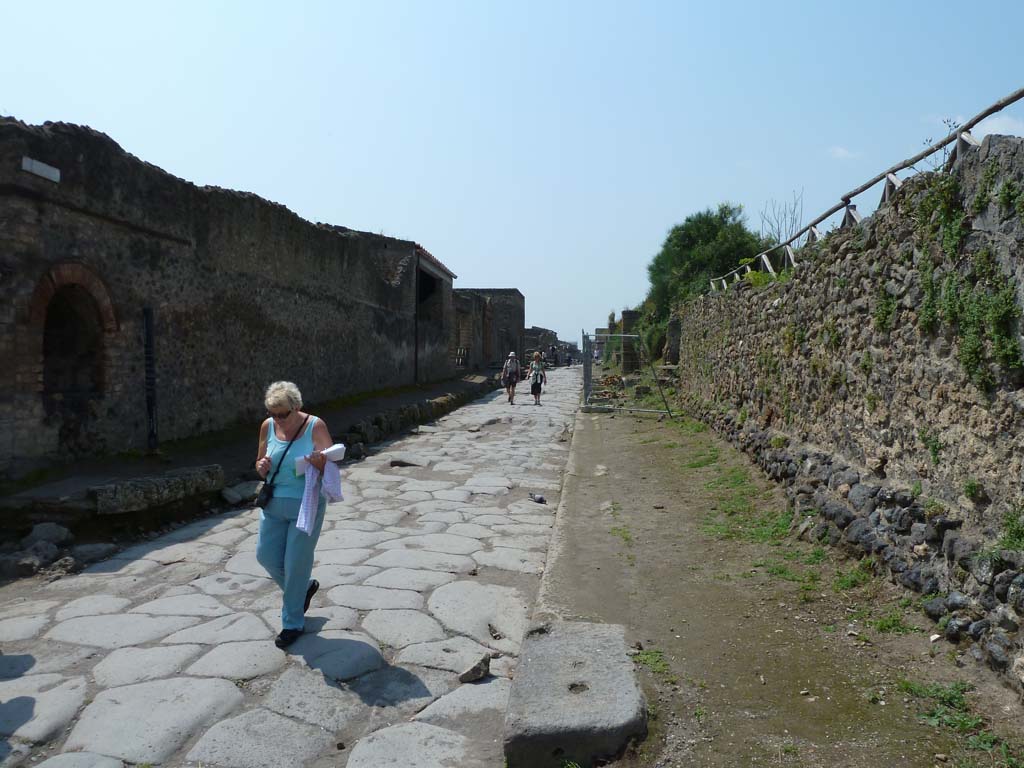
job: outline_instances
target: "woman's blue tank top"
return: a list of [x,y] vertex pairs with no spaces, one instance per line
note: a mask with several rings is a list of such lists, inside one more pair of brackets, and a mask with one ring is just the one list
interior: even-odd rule
[[[310,416],[303,432],[294,442],[284,458],[284,462],[273,483],[275,497],[302,499],[305,487],[305,476],[295,474],[295,459],[310,454],[314,449],[312,436],[317,417]],[[272,463],[268,480],[278,468],[280,459],[288,445],[288,441],[282,441],[276,436],[274,424],[268,425],[267,446],[267,454],[271,459]]]

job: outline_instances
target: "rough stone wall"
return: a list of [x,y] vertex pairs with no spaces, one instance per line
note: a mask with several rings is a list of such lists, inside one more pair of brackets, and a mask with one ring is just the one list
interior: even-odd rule
[[556,331],[540,327],[534,326],[524,330],[524,344],[526,350],[539,351],[547,352],[552,345],[559,346],[558,337]]
[[455,357],[460,349],[464,358],[458,360],[457,366],[470,370],[479,370],[489,362],[489,357],[493,357],[495,353],[493,347],[495,342],[491,339],[490,344],[485,343],[485,329],[490,327],[490,306],[487,298],[472,291],[456,288],[453,294],[454,319],[449,352]]
[[[0,118],[0,274],[6,297],[0,313],[0,475],[36,460],[67,458],[68,452],[120,451],[146,447],[142,309],[151,306],[155,315],[158,416],[160,440],[181,439],[262,414],[262,391],[268,382],[282,378],[296,381],[309,402],[413,382],[417,363],[421,382],[450,376],[451,277],[439,280],[432,308],[417,300],[417,245],[408,241],[306,222],[287,209],[252,195],[190,184],[128,155],[111,138],[86,128],[62,124],[31,126]],[[71,285],[88,293],[101,317],[102,391],[70,417],[61,403],[40,396],[44,385],[43,332],[52,297]],[[22,171],[23,156],[60,169],[59,184]]]
[[1000,671],[1013,667],[1011,679],[1024,684],[1024,658],[1012,661],[1018,627],[1024,620],[1024,553],[1004,548],[1005,516],[1020,513],[1024,478],[1024,376],[1020,363],[1020,308],[1024,271],[1024,140],[992,136],[960,161],[953,176],[926,175],[906,181],[893,200],[855,228],[834,232],[823,242],[797,251],[798,268],[792,279],[755,288],[743,282],[724,293],[706,296],[678,308],[680,392],[689,409],[750,453],[773,478],[784,483],[796,509],[806,517],[800,532],[871,556],[900,584],[924,593],[949,593],[934,610],[935,618],[945,614],[948,640],[976,639],[972,652]]
[[510,351],[515,351],[518,357],[522,358],[524,354],[525,298],[517,288],[509,289],[460,289],[483,296],[488,300],[490,308],[490,328],[485,330],[485,335],[490,338],[489,346],[494,352],[492,359],[484,360],[486,365],[500,367]]

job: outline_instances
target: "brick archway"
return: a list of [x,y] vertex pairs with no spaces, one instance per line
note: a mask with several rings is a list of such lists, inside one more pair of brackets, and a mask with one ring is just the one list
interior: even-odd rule
[[62,288],[68,286],[78,286],[85,290],[95,302],[104,332],[113,333],[120,329],[109,293],[103,281],[93,272],[82,264],[67,262],[53,266],[42,277],[36,287],[29,306],[29,321],[33,326],[42,327],[45,323],[47,310],[54,295]]

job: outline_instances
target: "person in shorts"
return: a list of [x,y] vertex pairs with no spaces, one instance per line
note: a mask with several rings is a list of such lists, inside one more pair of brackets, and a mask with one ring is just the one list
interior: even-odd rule
[[520,365],[515,352],[511,351],[504,365],[502,372],[502,383],[506,390],[509,404],[514,404],[514,399],[516,386],[520,378]]
[[535,401],[535,405],[540,405],[540,399],[542,391],[542,385],[546,385],[546,376],[545,367],[540,352],[534,352],[533,361],[530,366],[529,374],[531,382],[531,393],[534,397]]

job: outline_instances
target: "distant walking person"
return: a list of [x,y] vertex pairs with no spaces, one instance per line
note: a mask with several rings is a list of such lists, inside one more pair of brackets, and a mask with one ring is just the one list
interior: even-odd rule
[[514,404],[515,390],[520,377],[520,365],[515,352],[511,351],[504,365],[502,372],[502,382],[505,387],[509,404]]
[[301,411],[302,401],[300,390],[291,382],[279,381],[271,384],[264,394],[268,417],[261,425],[256,470],[272,490],[262,494],[258,502],[262,508],[256,554],[257,559],[283,591],[282,628],[274,643],[280,648],[287,647],[300,637],[304,628],[304,615],[320,585],[310,578],[316,545],[324,519],[326,499],[320,494],[311,533],[306,533],[297,526],[307,478],[295,473],[294,459],[307,456],[309,464],[323,474],[327,460],[322,452],[333,444],[323,420]]
[[542,384],[546,386],[546,376],[545,367],[539,352],[534,352],[533,361],[530,366],[531,392],[535,400],[535,405],[540,405],[540,399],[542,391]]

